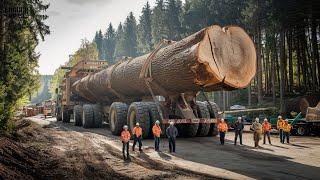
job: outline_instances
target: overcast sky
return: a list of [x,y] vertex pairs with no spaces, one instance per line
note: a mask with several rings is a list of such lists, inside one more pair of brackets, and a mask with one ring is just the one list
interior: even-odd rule
[[149,1],[150,5],[154,6],[156,0],[46,0],[50,2],[50,6],[46,13],[50,16],[46,23],[50,26],[51,34],[45,37],[45,41],[40,43],[36,50],[41,54],[39,62],[39,70],[40,74],[53,74],[56,68],[68,61],[68,56],[76,51],[80,45],[81,39],[86,38],[91,41],[98,29],[102,29],[104,33],[107,26],[110,22],[114,25],[115,29],[120,22],[123,22],[131,10],[133,12],[138,22],[138,20],[143,6]]

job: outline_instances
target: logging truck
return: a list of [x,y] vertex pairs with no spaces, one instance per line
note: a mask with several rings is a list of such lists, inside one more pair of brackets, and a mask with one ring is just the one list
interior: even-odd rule
[[125,58],[110,66],[106,67],[106,61],[82,61],[72,67],[65,67],[70,70],[65,76],[63,82],[57,91],[57,119],[66,122],[70,122],[70,117],[73,113],[74,125],[86,128],[99,128],[104,121],[109,124],[111,133],[118,136],[126,123],[131,131],[137,121],[143,129],[143,138],[150,137],[152,124],[158,119],[161,123],[161,128],[165,128],[169,121],[174,121],[179,131],[179,135],[186,137],[215,135],[219,108],[215,103],[208,100],[201,102],[195,99],[201,93],[222,90],[231,90],[245,88],[255,76],[256,70],[256,52],[252,40],[242,28],[235,26],[222,27],[215,25],[203,29],[179,41],[164,40],[156,46],[155,50],[148,54],[134,58]]

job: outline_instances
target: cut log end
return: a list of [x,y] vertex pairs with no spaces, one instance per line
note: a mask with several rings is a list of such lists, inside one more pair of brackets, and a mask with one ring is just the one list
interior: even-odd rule
[[215,78],[205,79],[205,81],[198,80],[197,84],[200,84],[206,87],[214,86],[218,82],[222,82],[225,86],[238,89],[239,88],[245,88],[250,82],[255,75],[256,71],[256,53],[254,45],[251,39],[243,29],[239,27],[234,26],[230,26],[222,28],[219,26],[216,25],[206,28],[205,36],[204,36],[198,47],[198,61],[205,66],[205,69]]

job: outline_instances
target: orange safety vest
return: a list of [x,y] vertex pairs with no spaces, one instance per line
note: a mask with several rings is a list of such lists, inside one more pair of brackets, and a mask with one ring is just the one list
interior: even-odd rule
[[263,131],[266,132],[270,131],[271,129],[271,124],[268,122],[263,122],[262,127],[263,127]]
[[161,131],[161,130],[160,126],[156,125],[154,125],[152,129],[153,135],[157,137],[160,137]]
[[218,126],[218,131],[221,132],[226,132],[228,129],[228,127],[226,123],[224,122],[222,123],[221,121]]
[[284,123],[285,123],[283,119],[281,119],[277,121],[277,128],[279,129],[283,129],[284,125]]
[[121,132],[121,140],[125,142],[129,142],[129,141],[131,137],[130,132],[127,130],[128,131],[124,130]]
[[142,134],[142,128],[140,127],[134,127],[133,130],[133,134],[137,136],[135,137],[140,137]]
[[291,130],[291,125],[289,124],[284,124],[283,129],[284,132],[290,132]]

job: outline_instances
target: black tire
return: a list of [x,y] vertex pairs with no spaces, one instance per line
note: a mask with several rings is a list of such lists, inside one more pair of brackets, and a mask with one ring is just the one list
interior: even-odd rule
[[74,114],[73,112],[74,116],[74,122],[75,126],[82,126],[82,115],[83,111],[82,113],[83,110],[81,105],[75,105],[74,108]]
[[140,126],[142,129],[143,134],[142,135],[143,138],[148,138],[150,134],[150,129],[151,129],[150,125],[151,123],[151,119],[149,113],[148,103],[146,102],[133,102],[129,107],[128,111],[127,120],[128,125],[131,131],[132,133],[132,131],[135,126],[136,122],[139,122]]
[[123,127],[127,122],[127,119],[128,105],[124,103],[118,102],[114,102],[110,107],[109,115],[108,120],[109,118],[109,123],[111,131],[113,135],[120,135]]
[[57,116],[56,117],[57,121],[62,121],[62,113],[61,108],[57,108]]
[[296,134],[300,136],[304,136],[309,135],[310,131],[310,130],[307,125],[298,125],[295,132],[296,132]]
[[[198,101],[197,102],[197,108],[198,118],[210,118],[210,113],[207,107],[206,103]],[[199,123],[198,131],[197,132],[197,136],[207,136],[210,130],[210,124],[208,123]]]
[[[209,111],[210,115],[210,118],[220,118],[218,113],[220,110],[219,106],[215,103],[210,101],[211,107],[210,106],[208,103],[209,102],[205,102]],[[210,125],[210,129],[208,133],[208,136],[214,136],[218,135],[218,133],[217,124],[215,123],[211,123]],[[212,106],[212,110],[211,108]]]
[[94,114],[94,122],[93,127],[96,128],[101,128],[102,126],[103,113],[102,110],[101,105],[97,104],[93,104],[95,105],[91,105],[93,106]]
[[69,110],[66,108],[62,108],[62,122],[67,123],[71,122],[70,121],[70,117]]
[[161,117],[158,111],[158,109],[156,103],[152,102],[148,102],[149,114],[151,120],[150,127],[150,137],[154,136],[153,135],[152,132],[152,128],[156,121],[159,120],[160,122],[161,131],[162,131],[161,137],[166,137],[166,136],[165,132],[167,127],[170,125],[166,124],[165,125],[162,121],[161,123]]
[[94,112],[93,105],[87,104],[83,106],[82,120],[82,124],[83,128],[92,128],[94,125]]

